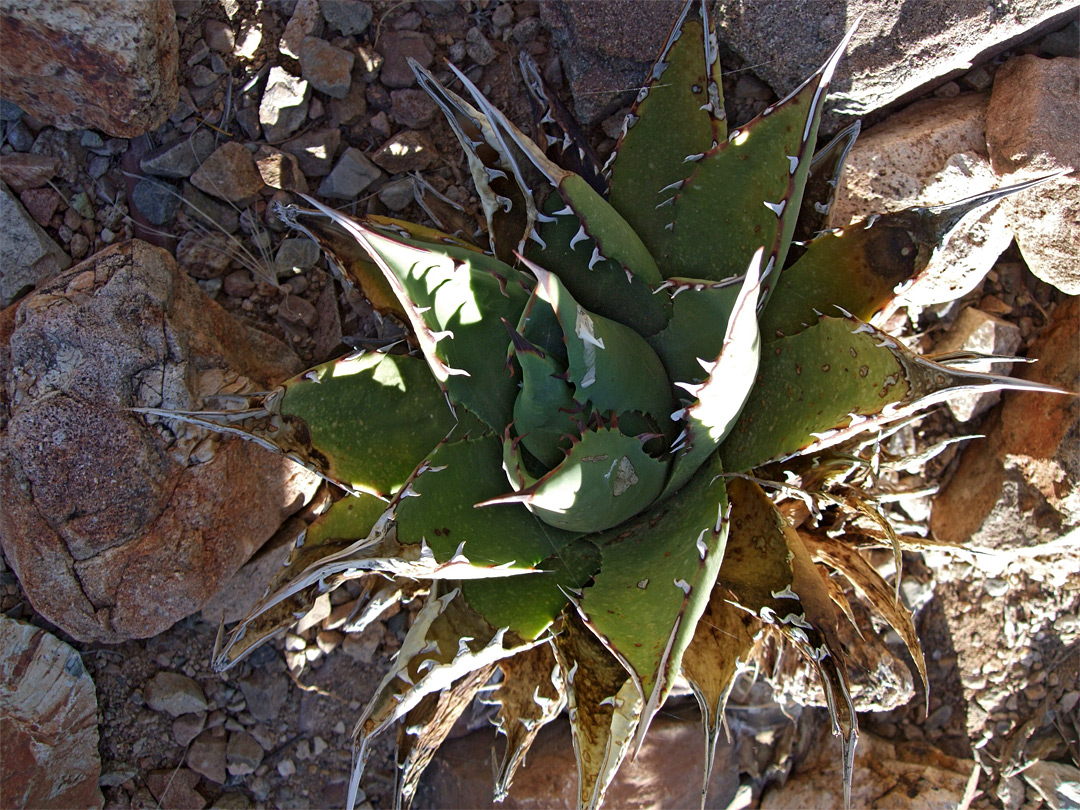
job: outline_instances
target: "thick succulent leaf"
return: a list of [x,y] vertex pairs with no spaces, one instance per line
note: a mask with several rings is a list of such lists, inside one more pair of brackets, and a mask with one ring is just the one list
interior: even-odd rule
[[[526,164],[531,164],[532,170],[555,189],[564,202],[580,219],[581,239],[589,239],[593,242],[589,268],[606,258],[622,264],[624,274],[638,276],[649,285],[659,283],[661,279],[655,261],[630,224],[625,221],[590,184],[579,175],[555,165],[536,144],[521,133],[500,111],[495,108],[463,73],[451,65],[452,69],[492,125],[503,151],[514,156],[515,164],[525,170]],[[542,244],[548,241],[541,231],[538,241]],[[541,220],[542,225],[547,218],[546,214]]]
[[823,67],[795,91],[739,129],[731,131],[724,143],[687,157],[687,170],[684,177],[668,186],[658,210],[667,215],[666,237],[652,250],[667,276],[703,278],[718,281],[740,274],[754,250],[764,244],[766,253],[762,277],[764,302],[774,281],[773,272],[782,267],[791,241],[816,140],[821,111],[829,81],[850,36],[850,31]]
[[352,493],[366,492],[387,498],[401,487],[423,455],[453,427],[455,421],[425,363],[411,356],[361,352],[321,364],[281,384],[271,393],[248,396],[246,409],[231,411],[175,412],[156,409],[136,409],[143,413],[171,418],[244,438],[285,456]]
[[500,430],[509,422],[517,385],[505,364],[508,339],[501,318],[516,324],[528,299],[532,284],[528,277],[492,257],[452,244],[440,246],[418,242],[404,235],[389,236],[311,200],[321,210],[349,231],[380,267],[404,307],[420,347],[432,371],[453,402],[461,404],[494,429]]
[[851,583],[862,598],[866,600],[889,624],[903,640],[919,672],[928,699],[929,686],[924,657],[913,622],[913,616],[897,598],[895,590],[889,586],[873,566],[868,563],[855,549],[840,540],[808,533],[799,533],[814,558],[841,572]]
[[589,237],[590,230],[577,212],[557,195],[552,195],[545,204],[544,211],[551,218],[540,225],[541,242],[530,243],[525,254],[528,259],[542,266],[554,269],[573,297],[589,310],[622,323],[643,335],[650,335],[662,329],[670,316],[671,307],[666,297],[654,295],[651,285],[643,276],[627,272],[622,262],[611,258],[601,258],[595,240]]
[[567,379],[576,387],[575,399],[583,403],[587,400],[603,414],[636,411],[659,419],[667,416],[672,410],[671,388],[663,364],[643,337],[628,327],[588,310],[576,301],[558,277],[531,263],[529,267],[537,278],[537,296],[553,309],[563,330],[568,362]]
[[441,594],[434,588],[416,617],[391,667],[354,728],[355,747],[354,768],[348,796],[348,808],[354,807],[360,777],[367,759],[367,748],[370,740],[416,707],[425,696],[447,690],[460,679],[538,643],[534,641],[523,642],[492,626],[468,607],[458,587]]
[[694,636],[683,655],[681,670],[683,676],[691,686],[701,711],[706,743],[706,751],[702,793],[702,808],[704,808],[720,734],[724,723],[725,706],[737,673],[742,665],[747,664],[757,635],[761,628],[761,623],[756,617],[732,604],[733,594],[719,584],[714,587],[705,611],[697,624]]
[[602,565],[593,582],[582,591],[576,606],[589,627],[626,668],[643,699],[643,714],[637,737],[637,746],[667,694],[679,670],[682,656],[707,605],[723,556],[727,534],[725,482],[715,454],[679,492],[635,519],[596,538],[602,554]]
[[525,243],[537,220],[537,208],[530,184],[522,174],[520,160],[504,146],[501,137],[485,114],[445,87],[427,70],[410,57],[409,62],[420,86],[440,107],[460,143],[468,161],[471,175],[480,198],[487,222],[492,253],[505,262],[512,262],[514,253],[523,251]]
[[282,568],[275,573],[262,597],[223,642],[219,634],[212,658],[214,669],[219,672],[228,670],[262,644],[279,636],[309,611],[324,588],[317,582],[283,596],[278,594],[301,572],[352,543],[357,538],[366,537],[387,506],[384,501],[366,492],[337,501],[308,527],[298,526],[295,545]]
[[394,502],[394,518],[398,542],[426,546],[437,562],[466,558],[474,563],[489,566],[513,564],[517,568],[532,568],[540,561],[559,554],[578,536],[545,524],[520,505],[511,504],[477,508],[476,505],[506,492],[506,479],[502,469],[502,443],[498,437],[490,434],[441,444],[418,470],[406,488]]
[[513,351],[522,374],[522,387],[514,404],[513,419],[514,429],[524,447],[547,468],[557,466],[570,446],[569,437],[577,433],[573,420],[581,408],[575,405],[572,387],[565,378],[566,364],[530,343],[516,332],[512,332]]
[[699,385],[709,377],[702,364],[701,359],[717,357],[722,349],[730,315],[734,307],[744,279],[735,277],[724,282],[714,282],[698,279],[670,278],[656,290],[655,299],[669,298],[671,306],[671,317],[663,330],[646,338],[663,363],[672,381]]
[[913,208],[871,217],[845,227],[825,232],[811,243],[804,254],[783,272],[761,321],[763,340],[770,341],[780,336],[791,335],[816,322],[819,313],[838,307],[862,320],[869,320],[927,267],[933,254],[945,241],[949,233],[965,215],[1005,197],[1059,176],[1053,174],[940,206]]
[[748,470],[771,460],[830,446],[886,421],[899,418],[960,391],[1014,389],[1060,392],[1055,388],[1008,377],[949,368],[920,357],[885,334],[855,319],[821,316],[816,324],[792,336],[775,340],[762,351],[757,382],[737,423],[719,449],[726,469],[735,472]]
[[723,341],[718,356],[711,360],[700,357],[698,361],[708,377],[699,384],[676,383],[693,397],[693,401],[671,417],[683,419],[683,432],[673,448],[677,451],[666,493],[677,491],[716,449],[732,428],[754,384],[759,362],[760,349],[756,307],[759,293],[759,269],[762,253],[760,248],[752,259],[725,327]]
[[562,674],[550,643],[539,645],[498,663],[504,677],[485,702],[499,707],[494,723],[499,731],[506,737],[506,747],[496,774],[494,796],[496,802],[502,802],[507,798],[513,778],[519,766],[523,764],[527,753],[541,728],[557,718],[566,704],[566,694]]
[[861,121],[857,120],[838,133],[828,144],[817,151],[811,162],[799,214],[787,263],[802,255],[804,244],[810,242],[828,227],[829,216],[838,193],[846,159],[861,130]]
[[471,607],[496,626],[507,627],[523,639],[535,639],[547,630],[568,604],[567,591],[580,589],[598,569],[601,561],[600,552],[590,540],[582,538],[571,542],[558,552],[536,564],[537,572],[522,577],[482,579],[463,582],[461,586],[465,597]]
[[707,2],[690,0],[685,5],[630,112],[609,164],[611,188],[609,202],[631,224],[655,256],[664,255],[668,234],[664,229],[671,221],[670,212],[655,206],[664,200],[665,189],[687,177],[687,157],[706,152],[725,140],[727,135],[717,40],[708,17]]
[[488,500],[495,510],[502,504],[524,504],[548,525],[572,532],[581,533],[606,530],[639,513],[660,495],[668,476],[668,463],[648,454],[637,437],[624,435],[617,427],[600,426],[574,438],[569,452],[557,467],[537,479],[528,472],[517,442],[508,437],[504,443],[504,465],[515,492]]
[[395,808],[408,808],[415,795],[421,776],[463,712],[472,704],[474,698],[489,680],[497,665],[493,663],[466,674],[447,689],[427,695],[412,709],[405,716],[397,731],[397,775],[395,789]]
[[584,624],[575,611],[567,610],[562,630],[552,641],[565,684],[571,729],[578,767],[579,785],[579,808],[593,810],[599,807],[607,789],[630,748],[631,740],[638,725],[643,703],[638,689],[622,665]]
[[553,163],[582,176],[601,196],[608,196],[608,183],[603,174],[597,154],[577,121],[555,93],[550,90],[528,51],[523,49],[519,54],[519,67],[533,106],[535,140],[545,154]]

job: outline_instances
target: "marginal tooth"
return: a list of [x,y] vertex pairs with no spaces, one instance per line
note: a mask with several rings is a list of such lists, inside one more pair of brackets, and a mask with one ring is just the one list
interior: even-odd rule
[[581,225],[578,231],[572,239],[569,244],[570,249],[573,250],[577,243],[585,240],[589,238],[585,230],[584,225]]
[[796,156],[791,156],[786,156],[789,161],[789,174],[793,174],[796,172],[799,162],[799,158]]
[[546,250],[547,244],[540,236],[535,228],[534,228],[529,231],[528,237],[540,245],[541,250]]
[[579,146],[578,149],[579,159],[583,164],[585,160],[585,152],[583,148]]
[[785,199],[777,203],[772,203],[764,200],[764,205],[775,213],[777,217],[781,217],[785,208],[787,200]]
[[616,696],[612,695],[600,701],[598,705],[607,705],[616,706]]
[[562,149],[564,152],[569,149],[572,144],[572,140],[569,133],[565,133],[562,142]]
[[546,146],[549,147],[559,142],[560,139],[556,136],[547,133],[543,133],[546,140]]
[[708,546],[705,540],[705,535],[707,530],[703,529],[696,541],[697,548],[701,561],[706,558],[708,551]]
[[463,540],[457,548],[453,556],[448,563],[463,563],[467,564],[471,562],[463,553],[465,543]]
[[433,331],[429,333],[432,341],[436,343],[446,338],[454,339],[454,334],[452,330],[444,330],[442,331]]
[[664,229],[669,231],[673,231],[674,227],[674,222],[668,222],[664,227]]
[[674,204],[676,197],[672,197],[656,205],[654,209],[659,209],[665,206]]
[[559,216],[574,215],[575,213],[572,207],[568,203],[564,208],[554,212],[553,213],[554,216]]
[[685,580],[681,578],[674,580],[674,584],[678,587],[687,595],[691,592],[692,588]]
[[541,223],[550,223],[556,221],[555,217],[546,214],[542,212],[537,212],[536,217],[537,221]]
[[706,153],[702,153],[694,154],[689,155],[684,158],[684,162],[695,162],[699,161],[704,158]]
[[680,189],[685,184],[686,180],[678,180],[660,189],[657,193],[661,194],[667,191]]
[[546,109],[544,115],[540,120],[541,124],[549,123],[553,124],[557,123],[553,117],[552,118],[551,109]]
[[600,252],[598,247],[594,245],[593,253],[588,265],[588,269],[591,270],[594,268],[595,264],[601,260],[606,259]]

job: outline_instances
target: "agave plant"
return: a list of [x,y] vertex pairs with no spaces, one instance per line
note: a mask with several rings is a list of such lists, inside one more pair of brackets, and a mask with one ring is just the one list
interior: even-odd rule
[[[321,244],[343,282],[359,288],[379,314],[402,323],[408,340],[395,348],[350,355],[313,368],[237,411],[178,416],[253,439],[313,469],[348,492],[315,521],[256,609],[214,652],[222,671],[295,621],[321,593],[357,576],[371,584],[357,628],[402,598],[424,598],[396,659],[356,726],[351,805],[372,736],[399,722],[399,801],[407,806],[420,774],[462,710],[483,690],[507,741],[494,792],[503,798],[537,731],[567,707],[578,761],[581,807],[597,807],[624,757],[635,750],[680,675],[701,702],[710,763],[733,678],[770,634],[794,646],[818,672],[850,781],[857,720],[837,628],[846,602],[836,576],[849,579],[905,639],[920,672],[925,672],[913,625],[894,591],[851,545],[875,542],[899,551],[899,538],[854,484],[870,470],[870,450],[889,426],[953,392],[978,387],[1043,387],[959,368],[965,357],[926,360],[867,322],[913,279],[961,216],[1023,185],[947,205],[886,214],[842,229],[826,230],[827,213],[856,125],[815,154],[822,103],[848,36],[809,80],[741,128],[726,127],[716,39],[703,2],[686,3],[603,170],[561,123],[566,118],[527,61],[522,72],[542,111],[537,145],[493,107],[462,73],[452,68],[469,101],[414,64],[418,81],[442,109],[464,149],[486,221],[487,242],[480,248],[468,228],[446,231],[380,217],[353,219],[308,198],[312,208],[286,207],[281,216]],[[813,531],[826,506],[850,516],[850,533]],[[799,511],[784,500],[795,491],[808,504]],[[426,194],[432,212],[448,202]]]

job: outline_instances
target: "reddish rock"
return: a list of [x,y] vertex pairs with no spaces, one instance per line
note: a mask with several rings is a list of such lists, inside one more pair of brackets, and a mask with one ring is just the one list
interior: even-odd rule
[[[964,451],[955,475],[935,499],[930,528],[937,540],[979,548],[1012,549],[1052,542],[1078,523],[1080,511],[1080,397],[1019,392],[1005,392],[1002,402],[983,429],[987,438],[974,440]],[[1028,352],[1040,362],[1018,368],[1016,376],[1053,385],[1075,392],[1080,389],[1080,355],[1076,352],[1080,333],[1080,299],[1070,298],[1055,307],[1050,324]]]
[[201,810],[208,802],[196,789],[200,779],[198,774],[185,768],[174,768],[150,772],[146,777],[146,783],[157,802],[157,806],[163,810]]
[[0,83],[4,88],[4,97],[32,111],[35,118],[63,129],[96,128],[116,137],[134,137],[159,127],[171,114],[178,100],[178,38],[171,0],[145,0],[136,4],[125,0],[97,0],[93,3],[77,3],[60,0],[13,0],[4,3],[0,15],[5,45],[0,51]]
[[[419,808],[456,807],[552,810],[578,808],[577,766],[568,722],[562,717],[542,729],[514,779],[508,798],[501,804],[493,803],[493,749],[502,750],[502,739],[496,741],[495,729],[484,729],[443,744],[424,776],[412,806]],[[627,810],[644,810],[648,808],[695,808],[700,806],[705,743],[701,726],[663,712],[655,717],[636,759],[626,758],[607,792],[603,806]],[[738,789],[738,768],[733,748],[721,735],[710,782],[708,807],[727,807]]]
[[1038,277],[1069,294],[1080,294],[1080,268],[1075,258],[1080,237],[1080,144],[1075,133],[1080,132],[1080,59],[1061,57],[1049,60],[1027,55],[1010,60],[997,71],[987,115],[987,139],[992,166],[1010,182],[1063,169],[1072,170],[1072,174],[1004,201],[1002,205],[1014,225],[1017,243],[1030,269]]
[[[855,760],[850,807],[869,808],[892,808],[896,810],[948,810],[962,805],[966,787],[973,771],[978,767],[975,762],[951,757],[925,743],[917,741],[893,743],[866,732],[860,734]],[[842,765],[838,741],[831,736],[828,724],[823,724],[818,742],[783,785],[766,790],[759,805],[764,810],[802,810],[813,807],[840,807],[844,805]]]
[[23,153],[13,153],[0,157],[0,180],[9,186],[15,193],[20,193],[27,189],[43,187],[57,172],[60,165],[60,159],[54,156]]
[[98,787],[99,767],[96,691],[76,651],[42,629],[0,616],[0,739],[3,743],[0,758],[0,807],[49,808],[102,807],[103,799]]
[[334,98],[340,99],[346,96],[351,85],[354,56],[345,50],[332,46],[324,40],[314,37],[307,37],[302,41],[299,55],[303,76],[314,88]]
[[310,494],[317,480],[291,463],[250,443],[134,414],[127,409],[137,405],[183,410],[202,407],[204,397],[225,390],[261,390],[299,370],[299,360],[278,341],[235,320],[207,298],[165,252],[137,241],[118,244],[57,277],[21,302],[3,365],[10,364],[6,392],[12,415],[0,440],[0,541],[33,606],[75,638],[113,643],[153,635],[200,608]]
[[384,60],[380,72],[380,81],[386,87],[392,89],[410,87],[415,84],[415,76],[408,64],[408,58],[414,59],[424,67],[430,67],[434,60],[434,44],[428,36],[417,31],[400,30],[384,32],[377,42],[377,50]]
[[433,143],[425,132],[406,130],[395,135],[373,154],[371,160],[390,174],[396,174],[426,169],[439,157]]
[[47,226],[63,200],[56,191],[50,188],[35,188],[23,191],[19,196],[20,201],[37,224],[43,227]]
[[301,170],[296,156],[267,145],[263,143],[255,155],[256,165],[264,183],[269,186],[277,189],[303,193],[307,193],[309,189],[306,178]]
[[191,177],[191,183],[201,190],[216,197],[235,203],[248,199],[260,191],[264,187],[264,182],[252,154],[242,145],[234,141],[228,141],[211,154]]

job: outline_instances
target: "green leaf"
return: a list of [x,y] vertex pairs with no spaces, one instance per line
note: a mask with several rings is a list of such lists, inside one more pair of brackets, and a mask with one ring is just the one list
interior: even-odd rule
[[626,436],[616,427],[601,427],[584,431],[581,436],[574,439],[569,453],[559,465],[539,478],[529,474],[516,441],[508,438],[504,446],[504,465],[517,491],[486,501],[497,509],[499,504],[523,504],[548,525],[576,533],[600,531],[616,525],[647,508],[663,489],[669,464],[648,454],[637,437]]
[[671,390],[663,364],[649,345],[637,332],[619,323],[587,310],[576,301],[557,277],[530,263],[529,267],[538,279],[537,296],[553,309],[563,330],[568,360],[568,379],[575,387],[575,399],[582,403],[588,402],[603,414],[636,411],[649,415],[658,420],[667,418],[672,409]]
[[707,605],[722,561],[727,534],[725,482],[715,454],[679,492],[631,521],[594,538],[602,551],[602,565],[592,584],[583,589],[577,607],[590,628],[627,669],[643,700],[643,719],[637,736],[638,744],[669,691],[680,666],[682,656]]
[[762,253],[760,248],[752,259],[725,327],[723,342],[718,356],[711,360],[699,359],[700,366],[709,376],[699,384],[676,383],[694,398],[687,406],[671,417],[683,419],[683,431],[673,447],[676,452],[671,477],[665,489],[665,494],[676,491],[683,486],[720,444],[732,428],[755,382],[760,353],[756,306],[759,292],[759,270]]
[[135,410],[198,425],[220,433],[235,435],[282,454],[354,494],[365,492],[387,498],[401,487],[425,452],[454,426],[454,420],[425,363],[409,356],[362,352],[322,364],[281,384],[272,393],[247,396],[247,409],[228,411],[177,412],[155,409]]
[[739,473],[773,460],[826,447],[944,399],[956,392],[978,388],[984,390],[1018,389],[1057,392],[1055,388],[1008,377],[949,368],[916,355],[894,339],[855,319],[821,316],[816,324],[794,335],[775,340],[762,351],[757,382],[734,428],[719,448],[726,469]]
[[685,176],[666,188],[666,196],[656,203],[660,212],[667,215],[663,238],[652,248],[666,275],[719,281],[741,273],[755,249],[765,245],[765,264],[762,272],[763,302],[775,280],[772,274],[783,265],[793,233],[816,140],[821,108],[834,68],[848,42],[850,32],[823,67],[795,91],[744,126],[729,133],[727,141],[688,157]]
[[279,411],[288,432],[294,432],[298,438],[307,437],[310,449],[304,454],[319,466],[323,475],[352,489],[387,497],[400,489],[424,454],[448,433],[454,422],[441,392],[423,361],[409,356],[369,353],[350,356],[318,366],[285,384]]
[[654,256],[663,256],[670,234],[664,230],[671,221],[669,212],[655,206],[664,201],[666,188],[685,179],[688,172],[687,157],[706,152],[726,139],[727,130],[723,104],[721,74],[716,38],[704,3],[687,2],[650,73],[647,85],[642,88],[626,121],[610,163],[610,204],[630,223]]
[[911,208],[878,216],[874,215],[845,227],[825,232],[811,243],[803,255],[783,272],[761,320],[763,340],[770,341],[780,336],[791,335],[816,322],[819,313],[834,314],[838,308],[862,320],[868,320],[896,296],[898,289],[913,282],[927,266],[934,252],[942,246],[954,226],[967,214],[1002,198],[1054,178],[1056,173],[940,206]]
[[494,258],[454,244],[440,245],[418,242],[405,235],[390,236],[312,201],[318,208],[348,230],[379,265],[405,310],[417,341],[433,373],[454,403],[460,403],[494,429],[501,430],[510,420],[517,384],[506,367],[507,334],[501,320],[516,324],[533,288],[531,279]]
[[405,544],[426,545],[439,563],[463,556],[476,565],[496,566],[513,563],[516,568],[531,568],[541,561],[560,554],[577,535],[547,525],[520,505],[512,504],[479,507],[475,505],[505,494],[508,484],[502,469],[502,444],[497,436],[489,435],[441,444],[418,470],[406,489],[395,502],[395,517],[398,542]]

